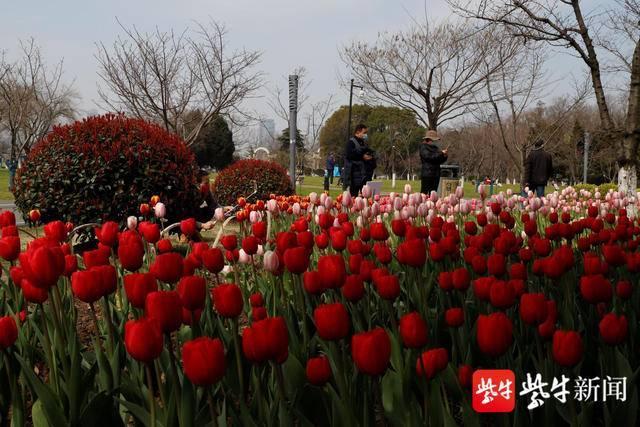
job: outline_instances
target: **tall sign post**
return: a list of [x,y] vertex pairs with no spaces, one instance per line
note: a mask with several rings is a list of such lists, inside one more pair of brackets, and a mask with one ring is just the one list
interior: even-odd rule
[[290,161],[290,178],[295,192],[296,187],[296,153],[297,119],[298,97],[298,75],[289,75],[289,129],[290,145],[289,149],[290,151],[289,155]]

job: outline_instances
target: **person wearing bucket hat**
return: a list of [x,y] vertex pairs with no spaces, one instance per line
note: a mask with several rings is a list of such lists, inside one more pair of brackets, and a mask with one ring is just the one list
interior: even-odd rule
[[433,142],[441,140],[439,136],[435,130],[428,130],[424,138],[420,147],[421,171],[421,193],[429,194],[433,191],[437,191],[441,174],[440,165],[446,161],[448,156],[447,149],[442,150]]

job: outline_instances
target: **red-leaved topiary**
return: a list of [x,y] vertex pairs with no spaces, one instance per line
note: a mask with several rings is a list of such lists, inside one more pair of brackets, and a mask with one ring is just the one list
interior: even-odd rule
[[77,224],[111,219],[119,220],[138,213],[140,203],[148,202],[151,196],[157,194],[167,206],[167,216],[172,220],[192,215],[198,203],[197,168],[194,156],[181,138],[157,125],[122,115],[107,114],[88,118],[71,124],[56,127],[34,146],[18,171],[15,180],[15,204],[24,213],[35,208],[41,210],[43,222],[55,219],[69,220]]
[[238,161],[218,173],[212,187],[214,193],[219,203],[226,205],[230,205],[235,203],[238,197],[250,195],[254,190],[254,182],[257,187],[258,192],[257,199],[267,199],[270,194],[289,195],[293,193],[293,189],[288,175],[285,169],[276,163],[268,161],[248,159]]

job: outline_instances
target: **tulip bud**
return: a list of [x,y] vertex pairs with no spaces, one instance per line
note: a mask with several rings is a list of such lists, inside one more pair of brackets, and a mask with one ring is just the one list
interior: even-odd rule
[[159,202],[155,204],[154,209],[155,216],[158,218],[164,218],[166,214],[166,208],[164,204],[160,202]]
[[278,256],[275,252],[271,251],[266,251],[263,257],[263,261],[264,269],[269,272],[273,273],[277,271],[279,266],[279,260]]
[[127,228],[130,230],[135,230],[137,226],[137,218],[134,216],[129,216],[127,219]]
[[38,209],[33,209],[28,213],[29,219],[30,221],[36,223],[40,220],[41,217],[40,212]]

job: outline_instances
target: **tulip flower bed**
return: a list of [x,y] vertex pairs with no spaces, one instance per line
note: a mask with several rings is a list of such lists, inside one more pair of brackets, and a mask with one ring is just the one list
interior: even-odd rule
[[[275,197],[244,206],[237,216],[240,233],[226,234],[222,228],[214,243],[190,242],[186,255],[176,250],[176,242],[162,237],[162,227],[145,204],[142,218],[131,218],[123,225],[108,221],[95,229],[98,247],[77,256],[68,242],[72,226],[56,221],[44,225],[44,236],[30,242],[22,253],[13,214],[0,213],[0,256],[4,259],[1,292],[0,345],[0,409],[3,422],[10,418],[13,425],[144,425],[148,426],[237,425],[478,425],[635,424],[637,415],[639,352],[638,333],[640,252],[635,202],[611,191],[605,195],[567,189],[542,199],[500,193],[490,199],[464,200],[461,190],[445,199],[413,193],[408,187],[403,194],[353,199],[346,193],[334,200],[325,195]],[[515,374],[515,393],[521,392],[527,375],[541,374],[546,390],[534,396],[517,397],[513,413],[481,414],[472,409],[472,374],[477,369],[511,369]],[[626,378],[626,398],[590,401],[570,396],[564,403],[549,395],[552,378]],[[181,233],[197,240],[197,223],[192,219],[180,222]],[[80,312],[88,313],[90,336],[81,333]],[[529,406],[536,396],[546,398],[536,409]]]

